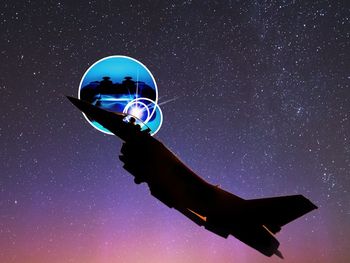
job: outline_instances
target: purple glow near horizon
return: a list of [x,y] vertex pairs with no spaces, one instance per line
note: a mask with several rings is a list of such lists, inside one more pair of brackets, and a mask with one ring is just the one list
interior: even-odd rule
[[162,128],[156,136],[204,179],[246,199],[302,193],[320,208],[286,226],[277,234],[286,263],[350,262],[350,132],[349,115],[350,111],[348,37],[349,11],[340,1],[182,1],[135,1],[131,2],[109,1],[4,1],[1,14],[2,38],[0,49],[1,64],[0,93],[1,116],[0,137],[0,263],[52,263],[71,262],[98,263],[121,262],[161,262],[180,263],[242,262],[267,263],[282,262],[278,257],[267,258],[234,238],[223,239],[199,227],[176,211],[168,208],[150,195],[146,185],[135,185],[131,176],[123,169],[118,157],[122,141],[95,131],[63,95],[75,96],[81,78],[87,68],[100,58],[115,54],[124,54],[140,60],[154,73],[160,92],[159,100],[164,116]]

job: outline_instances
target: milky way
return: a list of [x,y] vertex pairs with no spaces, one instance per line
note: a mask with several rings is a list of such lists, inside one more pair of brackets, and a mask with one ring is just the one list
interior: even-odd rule
[[95,131],[63,95],[77,96],[81,75],[96,61],[109,55],[127,55],[139,60],[149,68],[157,82],[164,118],[162,127],[156,136],[204,179],[246,199],[302,193],[320,208],[285,226],[277,236],[286,262],[349,262],[350,256],[350,114],[349,4],[344,1],[62,1],[6,1],[1,2],[0,19],[0,95],[1,114],[0,137],[0,262],[83,262],[87,263],[128,262],[281,262],[277,257],[267,258],[234,238],[223,239],[199,227],[176,211],[167,207],[151,196],[146,185],[135,185],[131,176],[123,170],[118,159],[121,143],[117,138]]

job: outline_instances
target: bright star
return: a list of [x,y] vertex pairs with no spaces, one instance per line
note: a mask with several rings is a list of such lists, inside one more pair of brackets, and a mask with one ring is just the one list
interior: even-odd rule
[[129,114],[139,119],[142,119],[143,113],[144,110],[141,108],[135,105],[134,107],[133,105],[129,111]]

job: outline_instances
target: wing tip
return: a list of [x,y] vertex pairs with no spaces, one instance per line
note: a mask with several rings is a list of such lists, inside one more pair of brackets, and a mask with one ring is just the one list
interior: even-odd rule
[[283,255],[282,254],[279,250],[276,250],[274,254],[278,257],[282,259],[284,259]]
[[300,202],[303,202],[305,206],[308,210],[309,211],[311,211],[319,208],[307,198],[303,195],[299,194],[301,195],[295,195],[299,198]]
[[318,209],[318,207],[308,199],[304,197],[308,202],[308,204],[310,211],[317,209]]

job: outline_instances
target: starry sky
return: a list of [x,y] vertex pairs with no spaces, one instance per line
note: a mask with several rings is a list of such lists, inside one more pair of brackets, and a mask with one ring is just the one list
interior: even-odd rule
[[223,239],[199,227],[173,209],[168,208],[150,195],[146,184],[135,185],[131,176],[123,170],[118,156],[122,143],[118,138],[101,133],[90,126],[83,117],[66,99],[63,95],[77,96],[80,79],[88,67],[101,58],[112,55],[131,56],[146,65],[155,77],[159,90],[159,102],[177,99],[162,106],[164,117],[163,126],[156,136],[204,179],[246,199],[302,193],[320,208],[284,227],[277,237],[281,243],[280,249],[286,258],[283,262],[324,262],[347,263],[350,258],[350,115],[349,3],[345,1],[154,1],[6,1],[0,3],[0,101],[1,105],[0,148],[0,263],[82,262],[86,263],[133,262],[207,263],[216,262],[282,262],[277,257],[267,258],[234,238]]

